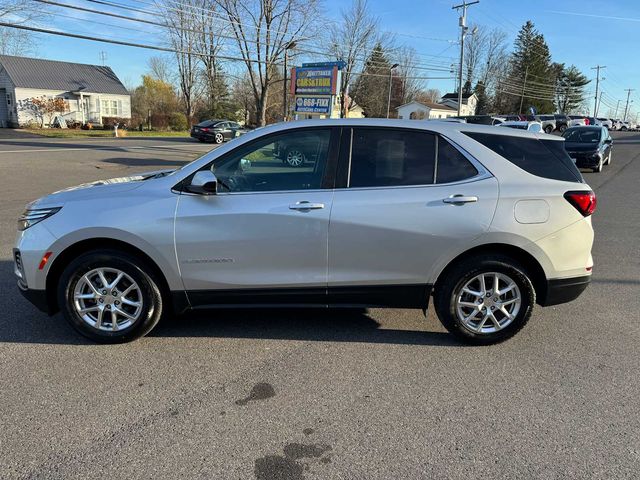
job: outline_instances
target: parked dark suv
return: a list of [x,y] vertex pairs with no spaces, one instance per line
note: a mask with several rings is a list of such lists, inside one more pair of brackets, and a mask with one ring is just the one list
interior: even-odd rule
[[569,127],[570,118],[567,115],[563,114],[555,114],[554,116],[556,123],[556,129],[562,133]]
[[565,140],[564,145],[567,152],[574,160],[578,167],[590,168],[595,172],[601,172],[604,165],[610,165],[612,156],[612,140],[606,127],[600,126],[581,126],[568,128],[563,134]]

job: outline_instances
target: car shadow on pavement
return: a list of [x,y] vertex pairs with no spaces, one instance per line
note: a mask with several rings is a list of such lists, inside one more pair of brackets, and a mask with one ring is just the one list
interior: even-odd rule
[[[218,309],[190,313],[182,315],[168,315],[148,336],[154,338],[165,338],[169,337],[228,338],[346,342],[408,345],[463,346],[449,333],[409,329],[405,330],[383,327],[363,309]],[[93,343],[75,332],[59,314],[51,317],[39,311],[20,295],[13,273],[13,262],[0,260],[0,309],[3,313],[0,317],[0,343],[31,343],[71,345],[93,345]]]

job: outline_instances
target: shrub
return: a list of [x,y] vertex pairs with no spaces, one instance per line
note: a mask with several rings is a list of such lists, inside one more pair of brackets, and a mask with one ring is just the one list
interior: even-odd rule
[[169,121],[169,125],[172,130],[177,131],[183,131],[188,129],[188,124],[187,119],[185,114],[179,112],[175,112],[170,115]]
[[119,129],[127,129],[129,124],[130,119],[126,118],[118,117],[103,117],[103,129],[108,130],[113,130],[116,123],[117,123]]

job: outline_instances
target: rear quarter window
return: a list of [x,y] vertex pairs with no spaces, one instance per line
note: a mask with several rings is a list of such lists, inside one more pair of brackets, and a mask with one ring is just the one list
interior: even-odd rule
[[563,181],[576,182],[583,182],[582,176],[566,152],[562,141],[552,140],[540,140],[533,138],[514,137],[505,135],[468,132],[463,132],[469,137],[498,154],[510,162],[529,173],[539,177]]

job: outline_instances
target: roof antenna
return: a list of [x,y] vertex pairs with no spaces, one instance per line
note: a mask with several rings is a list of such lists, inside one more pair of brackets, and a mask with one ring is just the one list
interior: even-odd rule
[[100,51],[99,53],[99,57],[101,61],[102,65],[102,66],[106,66],[107,54],[105,51]]

